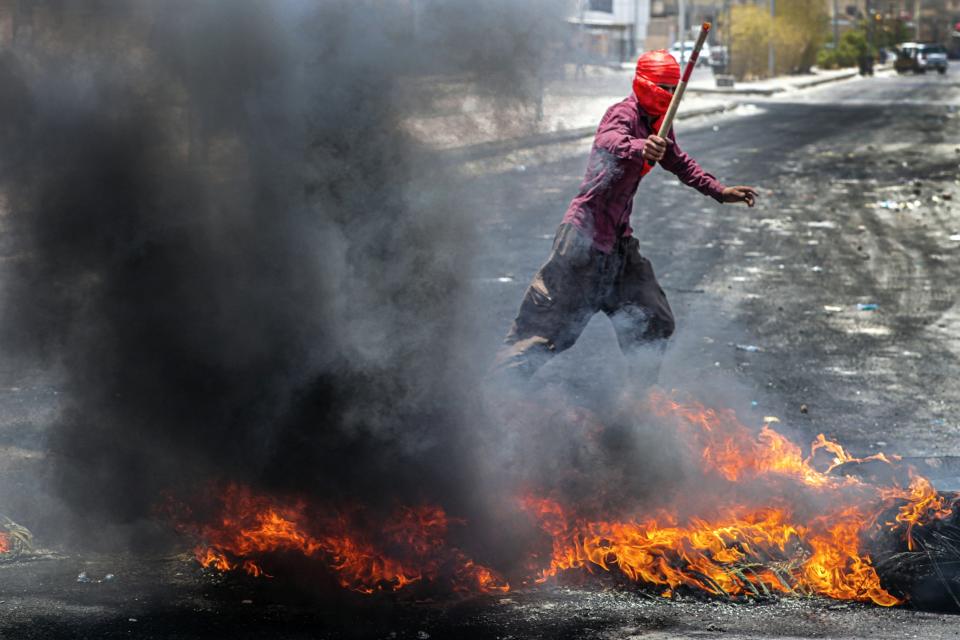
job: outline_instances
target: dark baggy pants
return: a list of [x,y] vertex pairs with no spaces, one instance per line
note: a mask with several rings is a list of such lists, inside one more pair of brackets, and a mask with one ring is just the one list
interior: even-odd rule
[[505,346],[497,356],[497,369],[512,370],[528,378],[552,357],[573,345],[593,315],[599,311],[606,313],[613,323],[621,350],[630,357],[640,348],[655,343],[664,344],[674,330],[674,318],[666,297],[657,281],[650,262],[640,254],[637,240],[632,237],[619,239],[611,254],[601,252],[571,224],[561,224],[557,232],[552,251],[547,261],[539,270],[525,293],[519,312],[505,340]]

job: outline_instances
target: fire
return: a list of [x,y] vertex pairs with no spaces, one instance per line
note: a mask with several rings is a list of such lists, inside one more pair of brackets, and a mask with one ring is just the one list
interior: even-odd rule
[[380,591],[395,591],[417,582],[438,580],[448,575],[452,590],[462,592],[507,592],[510,586],[494,571],[476,563],[459,550],[448,546],[445,540],[449,525],[459,522],[449,518],[438,506],[402,507],[393,517],[377,526],[377,536],[364,532],[343,514],[317,516],[310,513],[303,502],[286,503],[264,496],[258,496],[236,485],[229,485],[220,496],[221,514],[217,523],[197,526],[181,524],[181,529],[204,541],[194,549],[194,556],[202,566],[224,571],[241,570],[255,577],[268,576],[255,558],[278,552],[292,552],[323,560],[343,588],[368,594]]
[[[862,459],[853,457],[838,444],[819,434],[807,453],[769,425],[777,419],[769,417],[758,431],[745,426],[731,410],[716,410],[654,392],[642,408],[671,428],[695,469],[692,489],[701,498],[658,496],[640,506],[626,494],[612,503],[628,506],[611,508],[607,499],[569,505],[550,490],[528,491],[519,497],[519,507],[543,533],[550,553],[530,549],[525,584],[549,582],[565,574],[613,572],[670,596],[685,588],[725,597],[804,594],[893,606],[903,601],[885,589],[870,557],[868,541],[880,531],[892,531],[913,550],[915,528],[952,514],[955,505],[939,494],[928,480],[895,464],[899,459],[879,454]],[[363,508],[318,511],[299,501],[282,501],[231,485],[219,494],[219,517],[213,524],[180,526],[201,541],[194,553],[201,565],[221,571],[243,571],[254,576],[268,576],[261,565],[271,553],[292,552],[324,563],[343,588],[366,594],[397,591],[418,583],[440,584],[457,593],[504,593],[511,587],[495,570],[481,565],[447,542],[451,528],[469,526],[435,505],[403,506],[386,518],[372,518]],[[837,472],[871,461],[889,479],[873,482]]]
[[798,578],[802,584],[809,585],[813,592],[838,599],[870,601],[883,606],[892,606],[902,602],[882,588],[876,570],[871,566],[869,557],[860,550],[860,533],[867,519],[863,513],[853,506],[829,518],[823,517],[817,519],[811,532],[807,537],[807,542],[812,550],[811,558],[803,565],[802,573]]
[[827,474],[844,464],[853,463],[863,463],[871,461],[875,461],[892,464],[892,461],[899,460],[899,457],[895,456],[888,458],[885,454],[881,452],[865,458],[856,458],[850,455],[837,443],[827,440],[823,434],[819,434],[815,440],[811,447],[811,455],[808,461],[811,460],[818,450],[824,450],[834,455],[832,462],[825,472]]
[[[650,399],[651,409],[659,416],[674,420],[674,426],[696,452],[700,452],[705,468],[719,472],[726,480],[733,482],[757,478],[769,474],[792,477],[808,486],[823,487],[851,481],[828,475],[830,470],[845,462],[864,462],[847,454],[841,446],[828,440],[821,434],[812,446],[810,456],[805,457],[799,447],[764,423],[758,435],[739,421],[732,410],[717,411],[695,403],[683,405],[660,393],[652,393]],[[813,456],[821,448],[835,455],[833,464],[825,471],[818,471],[812,464]],[[870,459],[884,459],[881,454]]]
[[858,553],[858,534],[864,520],[863,515],[853,509],[814,521],[805,526],[791,523],[790,513],[784,509],[746,509],[717,520],[692,519],[687,526],[676,526],[668,514],[637,522],[586,521],[566,518],[560,505],[552,500],[527,497],[523,499],[524,506],[537,517],[553,538],[553,552],[550,567],[544,570],[538,580],[542,582],[570,569],[618,569],[633,581],[665,587],[670,592],[683,585],[717,595],[732,596],[744,594],[810,592],[835,598],[869,601],[890,607],[900,601],[882,589],[879,578],[866,557]]
[[5,533],[0,532],[0,554],[9,553],[12,549],[9,538]]
[[897,528],[899,523],[907,524],[906,537],[908,550],[913,550],[915,546],[913,535],[913,531],[916,526],[926,521],[944,518],[952,514],[952,505],[948,505],[945,497],[941,496],[927,479],[917,475],[911,470],[910,476],[911,480],[909,488],[906,492],[897,488],[884,491],[884,495],[891,499],[904,498],[908,501],[899,510],[894,523],[887,523],[893,528]]
[[[758,434],[740,423],[733,412],[708,409],[696,403],[682,404],[656,393],[650,399],[651,408],[659,417],[668,419],[699,460],[704,475],[716,474],[730,485],[717,493],[717,507],[711,517],[682,517],[674,510],[664,510],[642,519],[590,519],[568,512],[560,502],[530,494],[520,502],[552,540],[551,564],[540,572],[540,583],[572,569],[618,571],[636,582],[663,587],[664,596],[682,586],[726,596],[784,593],[808,593],[893,607],[902,601],[884,589],[867,553],[861,548],[864,536],[874,527],[878,516],[892,505],[902,503],[892,527],[907,525],[903,535],[912,549],[912,527],[953,512],[928,481],[915,475],[909,487],[875,487],[855,478],[830,475],[842,463],[892,462],[881,454],[862,459],[852,457],[838,444],[818,435],[808,454],[764,423]],[[797,509],[792,502],[771,497],[766,504],[753,504],[749,498],[738,501],[738,488],[782,485],[784,480],[829,506],[826,513],[812,514]],[[813,464],[818,451],[833,454],[829,465],[821,471]]]

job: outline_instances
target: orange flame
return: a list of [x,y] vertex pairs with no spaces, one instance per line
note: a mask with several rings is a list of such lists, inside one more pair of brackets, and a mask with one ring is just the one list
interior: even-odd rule
[[824,517],[816,519],[806,540],[812,550],[811,558],[803,565],[801,582],[811,587],[813,592],[839,599],[870,601],[883,606],[894,606],[902,601],[882,589],[876,570],[871,566],[869,557],[859,550],[861,530],[868,519],[856,507],[850,507],[829,518]]
[[392,557],[351,526],[346,517],[310,518],[303,502],[284,504],[263,496],[256,496],[236,485],[229,485],[222,494],[223,514],[217,524],[202,526],[193,533],[205,541],[195,549],[195,557],[202,566],[224,571],[240,569],[255,577],[268,576],[259,563],[251,558],[280,551],[293,551],[308,557],[321,557],[333,572],[342,587],[367,594],[385,590],[394,591],[424,580],[438,580],[447,565],[452,565],[452,589],[461,592],[507,592],[510,586],[492,570],[476,563],[456,548],[447,548],[445,538],[450,520],[442,509],[435,506],[405,507],[377,530],[399,557]]
[[940,495],[926,478],[917,475],[911,470],[910,477],[911,481],[909,487],[906,491],[897,488],[887,489],[882,492],[887,499],[903,499],[907,502],[900,507],[894,523],[889,523],[893,529],[898,527],[898,523],[907,524],[906,535],[908,550],[913,550],[915,546],[913,535],[914,528],[919,524],[930,521],[944,518],[952,514],[952,505],[947,504],[946,498]]
[[[552,539],[553,549],[549,567],[541,570],[540,583],[571,569],[617,569],[631,580],[664,587],[663,595],[671,595],[679,585],[728,596],[766,592],[804,592],[889,606],[902,602],[884,589],[867,553],[861,550],[861,539],[882,512],[898,501],[903,502],[892,526],[906,525],[905,538],[912,549],[912,527],[951,514],[952,509],[927,480],[914,475],[909,488],[870,486],[854,478],[829,474],[841,464],[871,461],[892,462],[882,454],[860,459],[849,455],[841,446],[819,434],[806,458],[798,447],[765,423],[758,434],[740,423],[733,411],[717,411],[695,403],[681,404],[661,393],[653,393],[649,404],[656,415],[672,421],[681,439],[699,459],[704,474],[715,473],[735,488],[751,481],[791,481],[808,492],[827,497],[831,512],[814,516],[797,513],[790,504],[770,504],[751,507],[748,502],[718,500],[716,517],[687,519],[682,525],[679,515],[669,510],[641,520],[588,519],[568,513],[558,501],[532,495],[521,498],[521,505]],[[818,450],[833,454],[829,465],[823,472],[813,465]],[[856,505],[873,505],[870,511]]]
[[[544,570],[538,581],[542,582],[568,569],[597,567],[609,571],[614,566],[633,581],[664,586],[671,591],[682,585],[720,595],[756,594],[761,591],[786,593],[797,590],[792,585],[800,585],[815,593],[841,599],[871,601],[888,607],[901,602],[881,588],[877,574],[867,559],[858,553],[858,532],[865,518],[853,509],[812,522],[810,527],[791,524],[789,512],[783,509],[742,510],[716,522],[693,518],[689,526],[663,525],[660,520],[670,521],[669,516],[638,522],[589,522],[573,519],[567,521],[558,502],[527,496],[522,506],[539,518],[543,529],[553,536],[553,554],[550,567]],[[768,565],[741,569],[735,565],[756,557],[766,558]],[[790,567],[790,561],[805,545],[807,558],[802,564]],[[781,564],[782,577],[769,568]]]
[[12,547],[11,546],[9,538],[7,534],[0,532],[0,554],[10,552]]
[[[681,502],[671,500],[639,517],[605,512],[589,517],[589,505],[571,505],[533,491],[520,498],[520,505],[551,541],[548,561],[531,552],[530,579],[541,584],[570,571],[615,571],[636,582],[654,586],[667,597],[683,586],[721,596],[802,593],[892,606],[903,602],[883,588],[864,541],[884,524],[901,534],[909,550],[915,547],[915,528],[952,514],[954,505],[936,491],[929,481],[909,470],[909,483],[884,454],[857,459],[822,434],[813,441],[808,455],[765,422],[759,431],[746,427],[731,410],[714,410],[693,402],[681,403],[659,392],[649,397],[649,410],[671,425],[697,465],[707,504],[695,513],[684,513]],[[283,550],[323,560],[343,588],[365,593],[399,590],[416,583],[445,581],[452,591],[462,593],[504,593],[511,587],[496,571],[478,564],[447,541],[450,526],[466,526],[465,521],[452,519],[438,505],[404,506],[387,519],[361,527],[353,513],[318,516],[310,513],[303,502],[283,502],[230,485],[221,494],[221,516],[216,524],[185,529],[205,542],[194,551],[201,565],[223,571],[241,570],[253,576],[266,576],[261,565],[264,555]],[[889,465],[891,479],[882,485],[832,472],[841,467],[870,461]],[[891,522],[878,522],[885,513],[897,513]]]
[[816,449],[826,447],[836,454],[838,449],[844,460],[850,460],[839,446],[822,437],[822,444],[815,443],[809,459],[804,457],[799,447],[764,423],[758,436],[739,421],[732,410],[713,410],[696,403],[684,405],[674,401],[662,393],[654,393],[650,397],[651,409],[661,417],[674,419],[677,430],[695,450],[700,452],[706,468],[716,470],[727,480],[733,482],[774,474],[792,477],[809,486],[818,487],[833,485],[844,481],[819,471],[812,466],[812,456]]

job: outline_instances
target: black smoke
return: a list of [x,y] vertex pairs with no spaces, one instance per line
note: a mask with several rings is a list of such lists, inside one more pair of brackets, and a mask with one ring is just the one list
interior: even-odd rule
[[[65,401],[48,437],[46,488],[67,508],[32,517],[49,536],[115,525],[137,529],[165,492],[189,492],[212,480],[235,480],[259,488],[375,503],[418,498],[454,502],[476,483],[477,386],[485,364],[475,357],[463,304],[477,212],[465,209],[458,193],[464,178],[422,139],[408,133],[407,118],[431,110],[434,98],[451,87],[480,96],[495,109],[523,108],[535,93],[544,53],[559,31],[565,3],[503,0],[266,2],[224,0],[85,4],[51,2],[30,2],[29,25],[0,58],[0,183],[8,243],[0,334],[5,357],[61,372]],[[117,542],[110,537],[77,536],[89,543]],[[68,518],[72,527],[53,527],[53,519]]]

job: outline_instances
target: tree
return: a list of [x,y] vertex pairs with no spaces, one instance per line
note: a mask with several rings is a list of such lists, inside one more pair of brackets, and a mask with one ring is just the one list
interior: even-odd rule
[[731,25],[732,49],[731,72],[741,80],[765,77],[769,74],[768,56],[770,43],[773,42],[775,57],[775,74],[806,73],[817,58],[817,53],[827,33],[828,19],[822,0],[792,0],[778,2],[776,16],[771,18],[767,4],[732,6]]
[[823,0],[791,0],[777,3],[777,13],[774,23],[774,45],[776,56],[776,70],[777,74],[792,73],[807,73],[816,61],[818,52],[828,32],[829,21]]
[[764,76],[767,71],[768,47],[772,31],[773,21],[767,9],[754,5],[738,5],[731,8],[731,71],[739,80],[752,79]]
[[871,57],[876,55],[876,50],[869,45],[865,30],[861,28],[850,30],[843,34],[838,45],[835,49],[823,49],[818,56],[818,65],[823,68],[835,68],[855,66],[865,57]]

